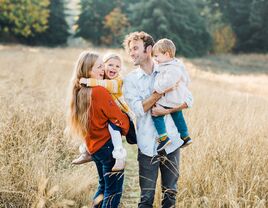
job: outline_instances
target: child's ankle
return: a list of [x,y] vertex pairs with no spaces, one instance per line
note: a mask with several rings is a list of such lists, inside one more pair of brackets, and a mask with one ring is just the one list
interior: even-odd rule
[[183,140],[187,140],[185,139],[189,138],[189,135],[185,136],[180,138]]
[[168,138],[167,134],[162,134],[161,136],[160,134],[159,141],[159,142],[163,142],[164,141]]

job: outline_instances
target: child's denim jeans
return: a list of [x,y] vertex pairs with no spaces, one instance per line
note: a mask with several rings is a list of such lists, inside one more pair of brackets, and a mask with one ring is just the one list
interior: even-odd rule
[[[184,119],[184,117],[182,111],[178,111],[170,114],[177,128],[179,133],[180,133],[181,138],[185,138],[185,137],[189,136],[188,131],[187,125]],[[163,135],[167,133],[165,124],[164,120],[164,116],[160,116],[156,117],[153,116],[152,118],[154,122],[155,127],[159,135]]]

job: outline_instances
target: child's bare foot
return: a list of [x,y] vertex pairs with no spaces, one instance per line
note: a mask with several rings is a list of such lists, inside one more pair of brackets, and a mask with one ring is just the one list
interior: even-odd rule
[[92,156],[90,154],[86,153],[82,153],[80,156],[72,161],[72,164],[77,165],[83,164],[89,162],[93,161],[92,160]]

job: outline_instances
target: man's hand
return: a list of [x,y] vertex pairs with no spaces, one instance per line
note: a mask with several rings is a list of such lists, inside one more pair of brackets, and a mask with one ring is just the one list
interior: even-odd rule
[[167,109],[166,109],[163,107],[159,105],[155,106],[152,109],[152,113],[151,111],[152,116],[156,116],[154,117],[166,115],[171,113],[175,112],[188,108],[188,105],[185,103],[182,104],[182,105],[177,108]]
[[87,85],[87,78],[82,78],[84,77],[80,78],[79,83],[82,84]]
[[171,109],[166,109],[163,107],[159,105],[157,105],[153,107],[152,110],[151,115],[157,117],[157,116],[161,116],[164,115],[169,114],[169,110]]

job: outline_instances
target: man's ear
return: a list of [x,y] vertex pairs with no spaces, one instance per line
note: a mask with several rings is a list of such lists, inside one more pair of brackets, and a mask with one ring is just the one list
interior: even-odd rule
[[152,55],[152,46],[150,44],[148,47],[147,45],[146,52],[146,53]]

